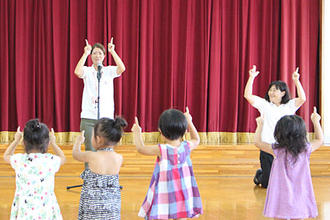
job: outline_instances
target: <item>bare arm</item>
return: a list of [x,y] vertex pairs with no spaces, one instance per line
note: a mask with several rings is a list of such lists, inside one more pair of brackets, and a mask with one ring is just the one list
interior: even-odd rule
[[263,118],[261,117],[259,117],[256,119],[257,123],[257,127],[255,132],[256,146],[261,150],[271,154],[274,155],[273,149],[272,149],[271,145],[267,143],[262,141],[261,137],[261,133],[263,126]]
[[135,117],[135,122],[131,130],[132,130],[133,134],[133,140],[138,152],[145,155],[156,155],[160,157],[161,156],[160,151],[158,146],[145,146],[144,143],[141,132],[141,128],[139,125],[139,123],[137,117]]
[[190,142],[190,146],[191,150],[193,150],[198,146],[200,142],[200,138],[196,128],[193,123],[192,120],[192,116],[190,115],[188,107],[186,107],[186,112],[184,114],[187,120],[188,124],[188,129],[190,134],[191,140],[188,142]]
[[306,100],[306,96],[303,88],[299,80],[299,78],[300,76],[298,72],[299,68],[298,66],[296,70],[292,75],[292,78],[296,86],[297,90],[298,97],[296,98],[295,99],[295,103],[296,107],[300,107]]
[[57,155],[61,160],[61,164],[59,165],[63,165],[64,164],[66,159],[64,154],[62,150],[60,148],[56,143],[56,139],[55,134],[53,129],[52,127],[50,134],[49,133],[50,137],[50,145],[51,145],[53,150],[56,156]]
[[315,138],[312,142],[311,140],[312,152],[318,149],[323,143],[323,132],[321,127],[320,122],[321,117],[320,116],[317,112],[316,107],[314,107],[314,111],[311,115],[311,119],[314,127],[315,137]]
[[18,127],[16,134],[15,132],[15,137],[13,142],[9,145],[5,152],[3,157],[4,157],[5,162],[10,163],[10,158],[14,153],[15,150],[19,143],[21,139],[23,134],[22,133],[20,130],[20,127]]
[[113,43],[113,38],[111,38],[111,40],[109,44],[108,45],[108,49],[114,60],[116,64],[117,68],[117,75],[121,75],[125,70],[125,66],[118,54],[114,51],[115,45]]
[[91,157],[93,156],[93,152],[89,151],[82,152],[81,150],[81,146],[84,142],[85,138],[84,137],[84,131],[83,131],[80,133],[82,134],[77,137],[75,142],[73,146],[73,149],[72,154],[73,158],[81,162],[89,162]]
[[257,66],[253,65],[253,68],[249,70],[250,75],[246,85],[245,87],[244,94],[244,98],[252,105],[254,104],[255,98],[256,96],[252,94],[253,90],[253,85],[254,79],[259,73],[259,71],[256,71],[256,67]]
[[83,67],[88,57],[91,52],[92,47],[91,46],[88,42],[86,38],[85,42],[86,40],[86,45],[84,49],[84,52],[82,56],[78,62],[78,64],[77,64],[75,69],[74,72],[77,77],[81,78],[83,74]]

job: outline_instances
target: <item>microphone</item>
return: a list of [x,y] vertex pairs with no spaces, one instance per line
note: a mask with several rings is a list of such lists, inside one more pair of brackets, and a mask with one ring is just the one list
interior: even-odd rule
[[98,70],[97,75],[97,79],[100,80],[101,78],[101,71],[102,67],[103,67],[101,63],[99,63],[97,67]]

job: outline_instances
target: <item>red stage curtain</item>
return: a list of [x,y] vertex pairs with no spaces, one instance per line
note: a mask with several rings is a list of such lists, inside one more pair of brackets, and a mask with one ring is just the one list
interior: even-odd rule
[[[249,76],[248,71],[254,63],[261,72],[254,82],[254,94],[263,97],[271,81],[280,79],[287,82],[294,97],[295,91],[291,76],[297,65],[300,67],[301,81],[308,99],[299,112],[310,127],[309,116],[314,105],[319,106],[319,24],[320,8],[318,0],[188,0],[100,0],[96,1],[78,0],[1,0],[0,5],[0,90],[1,94],[0,109],[0,131],[14,131],[18,125],[23,126],[27,120],[37,117],[58,131],[78,131],[79,127],[83,82],[74,75],[74,68],[82,54],[86,37],[90,43],[100,42],[106,45],[113,35],[116,49],[126,66],[126,72],[119,78],[115,79],[115,104],[116,114],[124,116],[131,126],[135,115],[137,115],[144,131],[157,131],[158,117],[163,110],[172,107],[183,110],[188,105],[198,130],[202,132],[253,132],[255,128],[255,118],[258,114],[243,97],[244,87]],[[115,63],[107,56],[105,64]]]

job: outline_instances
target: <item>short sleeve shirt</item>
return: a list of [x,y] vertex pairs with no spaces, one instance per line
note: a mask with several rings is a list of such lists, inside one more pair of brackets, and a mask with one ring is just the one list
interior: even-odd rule
[[[82,103],[82,107],[81,118],[92,119],[97,119],[97,110],[98,85],[97,72],[93,66],[83,66],[83,73],[81,77],[84,81],[84,85]],[[101,69],[100,90],[100,118],[105,117],[110,118],[114,118],[114,105],[113,84],[113,79],[119,76],[116,72],[117,70],[117,66],[106,66]]]
[[294,115],[295,113],[298,109],[295,104],[295,100],[293,99],[292,99],[288,102],[286,104],[282,104],[278,106],[262,98],[258,97],[257,96],[253,104],[253,105],[264,117],[264,122],[263,129],[261,135],[262,141],[263,141],[270,144],[275,143],[274,134],[274,132],[276,124],[280,119],[282,117],[286,115]]

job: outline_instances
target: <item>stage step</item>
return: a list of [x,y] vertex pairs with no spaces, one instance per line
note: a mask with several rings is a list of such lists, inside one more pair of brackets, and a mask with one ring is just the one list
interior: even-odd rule
[[[257,168],[259,168],[259,150],[253,145],[228,145],[212,146],[202,145],[192,152],[191,156],[195,175],[200,176],[253,176]],[[152,156],[145,156],[140,154],[136,151],[135,146],[129,145],[124,145],[116,147],[116,152],[122,154],[124,159],[120,174],[122,176],[151,176],[155,165],[156,157]],[[311,160],[311,166],[312,176],[330,176],[330,147],[324,146],[312,153]],[[66,156],[66,162],[57,174],[57,176],[79,176],[84,167],[83,163],[78,162],[72,158],[72,145],[63,145],[61,147]],[[3,154],[8,145],[0,145],[0,176],[14,176],[14,172],[10,165],[4,162],[3,158]],[[16,152],[23,152],[22,146],[18,146]]]

